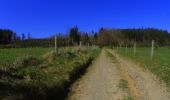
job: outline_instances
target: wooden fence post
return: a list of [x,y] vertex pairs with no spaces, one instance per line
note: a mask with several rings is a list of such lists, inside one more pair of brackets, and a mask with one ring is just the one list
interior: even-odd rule
[[152,40],[151,53],[151,60],[153,60],[154,52],[154,40]]
[[90,53],[89,55],[90,51],[90,45],[88,41],[88,51],[87,49],[88,53],[88,60],[90,57]]
[[88,41],[88,49],[89,51],[89,46],[90,46]]
[[82,42],[81,40],[79,46],[81,50],[82,47]]

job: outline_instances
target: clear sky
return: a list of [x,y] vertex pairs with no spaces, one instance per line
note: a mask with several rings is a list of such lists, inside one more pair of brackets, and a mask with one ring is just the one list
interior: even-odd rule
[[140,28],[151,27],[168,30],[170,33],[170,0],[0,0],[0,28],[7,28],[11,29],[19,34],[24,33],[30,33],[34,37],[46,37],[51,35],[57,32],[67,33],[70,27],[77,25],[81,31],[85,31],[89,32],[93,30],[96,31],[102,26],[108,28]]

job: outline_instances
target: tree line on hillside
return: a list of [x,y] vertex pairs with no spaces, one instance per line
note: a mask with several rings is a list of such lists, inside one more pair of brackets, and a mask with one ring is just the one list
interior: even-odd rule
[[157,45],[161,46],[166,45],[168,45],[170,42],[170,33],[169,35],[168,31],[151,28],[141,29],[106,29],[102,28],[100,29],[98,35],[99,33],[98,43],[101,45],[112,45],[110,46],[125,45],[123,46],[127,45],[131,46],[135,44],[133,43],[137,43],[142,46],[146,46],[150,45],[152,40],[155,40]]
[[[7,29],[0,29],[0,44],[3,45],[9,44],[17,41],[25,40],[26,38],[25,34],[23,34],[20,36],[16,34],[16,33],[11,30]],[[31,39],[31,37],[29,33],[27,39]]]
[[59,47],[64,46],[68,46],[79,45],[80,42],[85,45],[91,45],[110,46],[114,46],[125,45],[132,46],[134,43],[135,42],[141,45],[145,46],[150,45],[151,40],[155,40],[157,44],[158,45],[163,46],[161,45],[166,45],[170,43],[170,35],[168,32],[168,31],[151,28],[141,29],[113,29],[99,28],[101,29],[97,32],[93,32],[89,33],[85,32],[80,32],[77,26],[71,28],[70,29],[67,35],[57,34],[54,35],[48,38],[41,39],[37,39],[31,38],[31,36],[32,35],[28,34],[27,39],[25,34],[23,34],[20,36],[18,35],[14,32],[10,30],[6,29],[0,29],[0,46],[3,47],[50,47],[54,46],[54,36],[57,35],[57,44]]

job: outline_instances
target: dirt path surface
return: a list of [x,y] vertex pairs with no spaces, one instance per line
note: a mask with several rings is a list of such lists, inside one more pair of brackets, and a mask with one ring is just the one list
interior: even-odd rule
[[[124,77],[128,76],[133,80],[133,84],[134,83],[137,90],[138,91],[140,92],[136,99],[139,100],[170,100],[170,94],[167,90],[164,84],[159,82],[159,81],[155,75],[154,75],[150,72],[139,67],[140,66],[131,61],[127,59],[123,58],[118,55],[113,51],[110,51],[116,58],[118,62],[118,63],[117,67],[118,65],[124,73],[128,73],[129,74]],[[133,93],[131,94],[136,94],[132,92],[134,92],[135,91],[130,91]],[[131,81],[127,81],[129,82]],[[130,84],[132,83],[128,83]],[[130,88],[131,90],[131,87]]]
[[93,64],[88,70],[86,74],[78,82],[74,84],[72,91],[73,91],[73,95],[68,99],[70,100],[122,100],[127,94],[127,93],[118,88],[119,81],[121,78],[119,73],[115,66],[109,59],[106,55],[104,50],[103,50],[99,57],[96,60]]
[[[118,86],[119,83],[122,78],[128,82],[128,87],[131,95],[133,96],[134,100],[170,100],[170,93],[167,92],[166,89],[165,85],[159,85],[161,84],[158,80],[153,74],[148,71],[145,71],[136,64],[129,60],[122,57],[121,57],[113,51],[109,49],[109,52],[113,54],[115,58],[111,59],[106,55],[106,51],[103,50],[100,55],[93,63],[89,68],[84,76],[72,86],[71,93],[72,93],[68,100],[132,100],[130,99],[125,99],[125,97],[129,96],[129,92],[121,90]],[[113,63],[114,62],[110,61],[115,59],[117,61]]]

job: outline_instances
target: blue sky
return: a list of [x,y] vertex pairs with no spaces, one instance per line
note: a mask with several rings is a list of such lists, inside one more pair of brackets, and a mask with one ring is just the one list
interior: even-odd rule
[[96,31],[101,27],[112,28],[140,28],[151,27],[168,30],[170,32],[170,0],[0,0],[0,28],[6,28],[11,29],[19,34],[24,33],[26,34],[29,33],[34,37],[47,37],[54,34],[59,32],[66,33],[68,32],[70,27],[77,25],[81,31],[85,31],[89,32],[93,30]]

